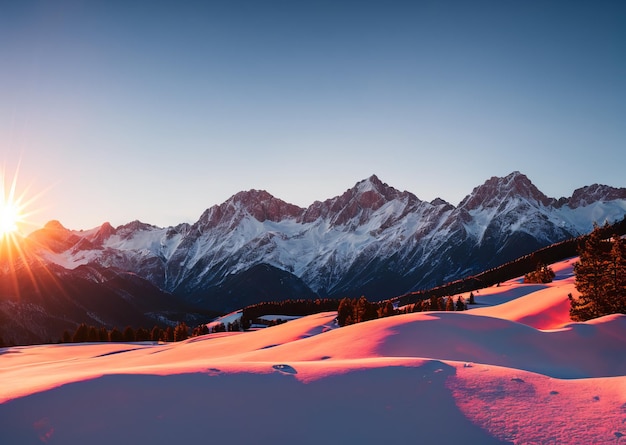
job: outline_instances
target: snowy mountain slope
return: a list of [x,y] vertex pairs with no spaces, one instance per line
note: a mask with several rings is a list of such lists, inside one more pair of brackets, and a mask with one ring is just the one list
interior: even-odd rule
[[[440,199],[426,203],[407,191],[400,192],[373,176],[360,182],[339,196],[302,208],[286,203],[264,191],[253,190],[236,194],[224,203],[207,209],[196,223],[164,228],[155,227],[136,221],[114,229],[109,224],[87,231],[70,231],[55,222],[31,236],[41,246],[37,252],[47,260],[68,268],[91,263],[133,272],[171,293],[214,309],[228,311],[239,307],[228,302],[229,295],[247,292],[236,285],[250,268],[267,265],[272,273],[258,280],[258,288],[274,289],[278,298],[318,295],[339,297],[365,295],[371,298],[383,298],[433,286],[493,267],[552,243],[589,232],[594,222],[615,221],[626,215],[626,189],[595,185],[577,190],[571,198],[547,198],[521,173],[515,172],[503,178],[494,177],[477,187],[456,207]],[[293,289],[276,270],[292,275]],[[54,233],[53,241],[48,240],[45,231]],[[245,300],[253,300],[255,295],[244,295]]]
[[430,443],[447,444],[618,444],[626,431],[626,315],[612,315],[581,323],[552,323],[549,330],[536,329],[531,324],[558,316],[571,284],[571,259],[553,266],[558,275],[552,284],[530,288],[518,279],[477,291],[477,299],[485,308],[461,312],[425,312],[388,317],[337,329],[334,312],[312,315],[256,332],[211,334],[176,343],[96,343],[0,348],[0,444],[62,443],[67,445],[147,442],[153,444],[202,441],[268,444],[283,443],[320,444]]

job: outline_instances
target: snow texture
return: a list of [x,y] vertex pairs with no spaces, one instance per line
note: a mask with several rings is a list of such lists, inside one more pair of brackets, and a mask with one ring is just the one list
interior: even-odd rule
[[[626,190],[596,185],[577,190],[572,198],[558,200],[546,197],[522,173],[514,172],[503,178],[492,178],[476,188],[456,208],[440,199],[425,203],[409,192],[400,192],[373,176],[360,182],[340,196],[316,203],[305,209],[284,202],[263,191],[252,190],[238,193],[222,204],[208,209],[195,224],[161,228],[136,221],[114,229],[108,223],[94,230],[67,232],[76,240],[65,248],[44,252],[45,259],[70,269],[90,262],[137,273],[165,291],[183,295],[203,291],[199,286],[220,286],[228,276],[260,264],[268,264],[297,276],[312,290],[320,295],[345,295],[351,293],[350,283],[368,281],[373,273],[362,265],[379,264],[381,273],[390,268],[400,276],[407,276],[419,269],[424,280],[398,292],[406,292],[439,284],[441,279],[452,280],[477,271],[467,269],[473,267],[492,267],[497,264],[468,263],[467,249],[485,248],[489,259],[512,239],[526,236],[535,240],[534,249],[591,231],[594,222],[601,224],[620,220],[626,213]],[[435,274],[432,264],[439,264],[442,269]],[[515,257],[529,252],[507,252]],[[350,276],[361,269],[364,275]],[[451,263],[442,262],[440,258],[450,258]],[[436,276],[447,271],[447,277]],[[82,245],[78,240],[89,241]]]
[[475,292],[478,307],[466,312],[432,312],[401,315],[337,329],[334,312],[301,317],[278,326],[252,332],[212,334],[178,343],[120,343],[48,345],[0,349],[0,444],[84,444],[143,443],[159,444],[204,442],[329,444],[420,443],[457,444],[617,444],[626,432],[626,315],[611,315],[584,323],[569,323],[566,314],[567,293],[573,291],[572,269],[575,258],[553,265],[558,279],[546,285],[525,285],[518,279]]

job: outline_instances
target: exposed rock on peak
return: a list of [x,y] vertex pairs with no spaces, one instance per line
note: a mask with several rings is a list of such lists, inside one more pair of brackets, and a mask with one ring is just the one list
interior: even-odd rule
[[277,222],[286,219],[293,219],[299,217],[302,213],[304,209],[276,198],[265,190],[252,190],[240,192],[234,195],[222,204],[214,206],[206,210],[195,225],[201,232],[205,230],[219,226],[235,227],[243,219],[245,215],[249,215],[260,222],[267,221],[267,220]]
[[504,201],[514,198],[522,198],[536,204],[549,205],[551,200],[545,195],[523,174],[517,171],[515,171],[505,177],[492,177],[483,184],[475,188],[458,206],[467,210],[472,210],[480,208],[493,208],[498,206]]
[[617,188],[605,185],[595,184],[583,187],[575,190],[572,196],[566,203],[573,209],[589,205],[595,202],[605,202],[620,199],[626,199],[626,188]]
[[109,222],[105,222],[99,227],[97,231],[94,235],[90,240],[94,246],[102,246],[107,239],[116,234],[116,230]]
[[67,231],[68,229],[63,226],[58,220],[51,220],[44,225],[44,229],[47,230],[58,230]]
[[118,226],[115,233],[124,239],[128,239],[133,237],[136,232],[147,231],[158,228],[155,226],[150,224],[144,223],[138,220],[135,220],[131,222],[124,225]]
[[131,222],[121,226],[117,227],[117,231],[133,231],[148,230],[156,227],[150,224],[144,223],[138,220],[135,220]]
[[322,202],[316,201],[304,212],[301,221],[306,223],[314,221],[319,218],[329,219],[333,225],[343,225],[352,220],[362,224],[372,213],[391,201],[398,200],[403,202],[405,206],[414,206],[421,202],[416,196],[408,192],[401,192],[381,181],[375,174],[359,182],[353,187],[347,190],[341,195]]
[[450,210],[454,208],[454,206],[441,198],[434,198],[430,203],[431,205],[436,207],[440,206],[444,206],[448,209],[450,209]]
[[303,209],[295,205],[288,203],[277,198],[264,190],[252,190],[238,193],[226,202],[236,203],[240,204],[248,213],[256,219],[261,222],[268,220],[277,222],[285,219],[296,218],[302,213]]
[[34,243],[39,248],[44,248],[56,252],[61,252],[69,248],[78,242],[81,239],[71,231],[66,228],[57,220],[50,220],[43,228],[32,233],[27,238]]

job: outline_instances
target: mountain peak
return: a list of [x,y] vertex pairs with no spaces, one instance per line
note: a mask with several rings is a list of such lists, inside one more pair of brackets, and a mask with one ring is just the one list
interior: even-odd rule
[[234,227],[247,214],[261,222],[268,220],[277,222],[284,219],[297,218],[304,211],[300,207],[290,204],[275,197],[265,190],[261,190],[251,189],[251,190],[239,192],[229,198],[228,200],[221,204],[210,208],[205,211],[198,222],[202,230],[220,225],[226,224]]
[[44,229],[49,230],[64,230],[62,231],[68,230],[57,220],[51,220],[44,225]]
[[369,177],[363,180],[358,182],[357,185],[361,184],[365,186],[369,186],[377,188],[382,187],[389,187],[385,184],[374,174]]
[[280,221],[284,219],[296,218],[302,213],[303,209],[295,205],[286,202],[273,196],[265,190],[252,190],[240,192],[230,198],[227,202],[237,207],[239,206],[247,211],[253,217],[259,221]]
[[606,185],[596,184],[591,184],[593,185],[583,187],[575,190],[571,198],[567,202],[570,208],[582,207],[598,201],[605,202],[620,199],[626,199],[626,188],[617,188]]
[[550,204],[550,199],[545,195],[530,181],[528,177],[517,170],[504,177],[499,177],[493,176],[483,184],[475,188],[459,205],[467,210],[472,210],[481,207],[495,207],[505,200],[515,198],[522,198],[539,204],[546,205]]
[[234,202],[238,202],[246,204],[249,203],[253,203],[267,201],[272,199],[276,199],[275,197],[265,190],[250,189],[246,191],[241,191],[232,196],[228,201]]
[[40,247],[46,248],[55,252],[60,252],[65,250],[76,243],[80,238],[66,228],[57,220],[51,220],[42,228],[31,233],[28,238]]
[[91,241],[99,245],[103,245],[104,241],[116,233],[116,229],[108,222],[104,222],[98,229]]
[[418,198],[408,192],[402,192],[381,181],[376,175],[372,175],[366,179],[360,181],[341,195],[322,202],[317,202],[310,206],[305,212],[302,219],[305,222],[310,222],[320,217],[329,218],[334,225],[342,225],[356,218],[361,223],[368,218],[370,214],[393,200],[403,200],[406,204],[419,202]]

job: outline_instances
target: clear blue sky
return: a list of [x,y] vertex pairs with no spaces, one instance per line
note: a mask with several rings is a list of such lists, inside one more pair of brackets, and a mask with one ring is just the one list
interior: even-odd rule
[[30,219],[39,226],[55,218],[71,229],[88,229],[109,220],[114,226],[136,219],[162,226],[195,221],[204,210],[243,189],[264,189],[286,201],[303,206],[337,195],[373,173],[394,187],[412,192],[425,201],[440,197],[455,205],[483,180],[521,170],[549,197],[569,196],[575,188],[595,183],[626,187],[626,1],[295,1],[0,1],[0,162],[11,175],[21,158],[18,189],[28,187],[30,196],[47,189],[33,205],[42,209]]

